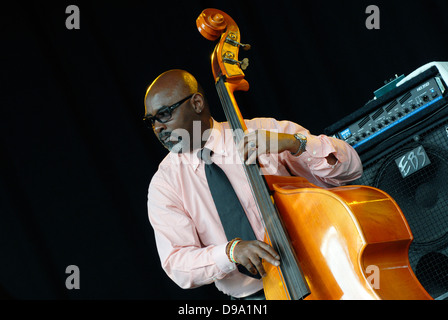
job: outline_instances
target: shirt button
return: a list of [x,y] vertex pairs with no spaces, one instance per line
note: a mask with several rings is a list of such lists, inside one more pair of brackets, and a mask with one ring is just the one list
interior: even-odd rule
[[311,158],[306,159],[309,161],[311,161]]
[[313,155],[317,154],[316,153],[315,149],[313,152]]

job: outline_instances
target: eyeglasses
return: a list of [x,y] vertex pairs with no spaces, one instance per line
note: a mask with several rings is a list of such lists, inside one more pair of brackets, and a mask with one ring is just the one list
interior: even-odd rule
[[166,106],[161,108],[154,116],[147,116],[143,118],[144,123],[146,124],[148,128],[152,129],[154,125],[156,120],[161,123],[165,123],[171,120],[173,111],[180,106],[186,101],[191,98],[194,94],[191,94],[191,95],[170,106]]

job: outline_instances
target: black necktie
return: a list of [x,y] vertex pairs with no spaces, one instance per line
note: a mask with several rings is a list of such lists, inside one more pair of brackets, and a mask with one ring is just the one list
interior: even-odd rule
[[[231,184],[223,170],[211,160],[212,151],[208,149],[202,149],[197,155],[205,161],[205,172],[208,184],[216,207],[222,223],[227,239],[231,240],[235,238],[240,238],[243,240],[257,240],[244,210]],[[255,275],[255,276],[249,272],[242,265],[237,265],[240,272],[258,279],[260,278],[259,274]]]

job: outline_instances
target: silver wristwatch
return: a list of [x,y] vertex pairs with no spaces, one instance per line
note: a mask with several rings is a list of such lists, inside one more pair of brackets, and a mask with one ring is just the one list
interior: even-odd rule
[[296,139],[300,141],[300,146],[297,152],[292,155],[296,155],[300,154],[305,151],[306,148],[307,138],[306,136],[300,133],[295,133],[294,136]]

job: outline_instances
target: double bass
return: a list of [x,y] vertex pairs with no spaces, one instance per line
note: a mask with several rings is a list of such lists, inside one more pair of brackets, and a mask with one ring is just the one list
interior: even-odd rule
[[[264,224],[266,241],[279,253],[281,264],[277,267],[263,261],[267,276],[262,279],[267,300],[290,300],[388,299],[432,299],[417,279],[410,266],[408,255],[408,250],[413,238],[410,228],[399,206],[387,193],[373,187],[352,185],[332,188],[321,188],[300,177],[260,175],[259,164],[243,164],[245,172]],[[251,45],[241,44],[239,28],[233,19],[223,11],[209,8],[203,11],[196,20],[199,32],[210,41],[219,40],[212,54],[211,63],[215,84],[226,118],[234,132],[235,143],[239,142],[247,129],[234,95],[235,91],[249,91],[249,86],[243,71],[248,65],[248,59],[238,60],[239,48],[249,49]]]

